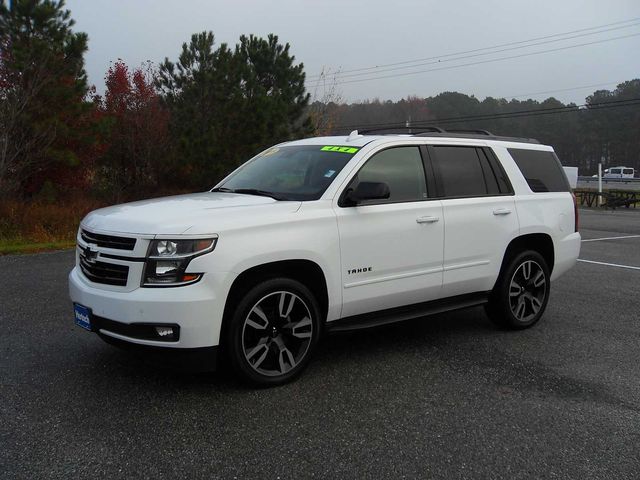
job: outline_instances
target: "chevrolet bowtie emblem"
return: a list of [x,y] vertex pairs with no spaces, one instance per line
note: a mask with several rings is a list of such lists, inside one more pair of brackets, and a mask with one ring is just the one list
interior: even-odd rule
[[98,255],[98,251],[94,249],[93,249],[91,245],[89,245],[84,248],[84,256],[86,261],[90,263],[95,263],[97,259]]

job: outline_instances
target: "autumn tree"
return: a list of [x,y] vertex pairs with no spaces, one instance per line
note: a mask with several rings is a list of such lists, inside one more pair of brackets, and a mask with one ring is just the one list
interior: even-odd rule
[[105,140],[106,145],[104,153],[99,160],[99,182],[98,187],[114,201],[119,202],[126,198],[137,197],[159,191],[160,185],[170,173],[167,168],[168,149],[168,112],[162,104],[154,86],[155,73],[151,65],[147,64],[131,71],[123,61],[118,60],[109,69],[105,77],[106,88],[104,98],[99,98],[98,103],[109,128]]
[[90,141],[90,134],[77,127],[85,122],[92,106],[85,101],[87,87],[83,56],[87,48],[87,34],[71,31],[74,23],[62,0],[14,0],[8,5],[5,0],[0,0],[0,191],[5,194],[17,191],[23,194],[38,188],[48,169],[61,165],[69,166],[78,165],[80,161],[76,147]]

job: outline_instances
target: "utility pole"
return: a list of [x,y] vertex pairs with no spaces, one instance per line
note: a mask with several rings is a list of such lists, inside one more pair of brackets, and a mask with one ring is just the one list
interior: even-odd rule
[[597,203],[598,207],[602,206],[602,163],[598,163],[598,199]]

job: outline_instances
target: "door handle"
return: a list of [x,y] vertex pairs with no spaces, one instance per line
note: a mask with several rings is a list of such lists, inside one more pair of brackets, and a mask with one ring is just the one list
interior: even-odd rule
[[496,215],[507,215],[511,213],[511,210],[507,208],[501,208],[493,210],[493,214]]
[[431,216],[424,216],[416,219],[416,222],[420,224],[425,223],[434,223],[439,221],[439,217]]

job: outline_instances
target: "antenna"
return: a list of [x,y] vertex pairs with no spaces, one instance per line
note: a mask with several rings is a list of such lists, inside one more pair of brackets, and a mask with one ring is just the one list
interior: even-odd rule
[[356,139],[361,137],[364,135],[359,134],[358,131],[359,130],[353,130],[349,135],[346,140],[348,142],[356,140]]

